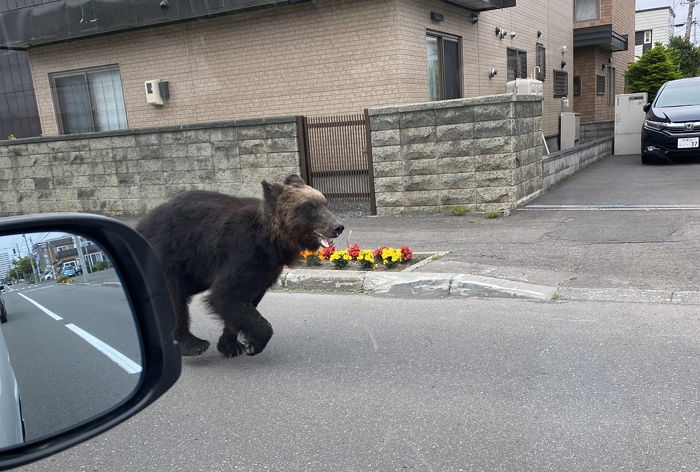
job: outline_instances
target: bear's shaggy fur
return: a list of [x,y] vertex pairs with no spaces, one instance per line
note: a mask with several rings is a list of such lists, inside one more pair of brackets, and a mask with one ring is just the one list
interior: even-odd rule
[[282,185],[262,182],[264,199],[240,198],[209,191],[191,191],[182,193],[153,210],[138,223],[137,229],[149,242],[158,256],[167,282],[177,319],[174,335],[184,356],[200,355],[209,347],[209,342],[195,337],[190,331],[189,301],[193,295],[209,290],[206,301],[214,313],[223,320],[224,328],[216,348],[228,358],[241,354],[255,355],[264,349],[273,333],[271,325],[257,310],[257,306],[268,288],[276,281],[284,266],[294,262],[301,250],[315,250],[342,232],[344,228],[328,208],[326,200],[320,192],[306,185],[299,176],[290,175]]

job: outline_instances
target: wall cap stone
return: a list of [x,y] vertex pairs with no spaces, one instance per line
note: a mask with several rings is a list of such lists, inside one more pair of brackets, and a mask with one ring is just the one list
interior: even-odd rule
[[420,111],[425,111],[449,108],[454,108],[480,105],[493,104],[516,102],[542,102],[544,97],[512,94],[500,94],[495,95],[429,102],[374,108],[369,109],[370,116]]
[[130,136],[157,133],[179,132],[183,131],[211,129],[260,125],[288,123],[296,123],[297,116],[281,116],[279,117],[257,118],[223,121],[161,126],[157,127],[135,128],[104,132],[84,133],[50,136],[45,136],[25,138],[20,138],[13,140],[0,140],[0,146],[10,146],[45,142],[64,141],[68,141],[109,137]]
[[612,143],[614,138],[611,136],[607,137],[585,143],[581,145],[561,151],[554,152],[547,155],[543,157],[543,164],[547,164],[562,158],[577,154],[578,153],[595,147],[602,144]]

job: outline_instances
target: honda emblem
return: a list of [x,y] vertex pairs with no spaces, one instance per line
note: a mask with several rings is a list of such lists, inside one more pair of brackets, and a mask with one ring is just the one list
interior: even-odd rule
[[685,123],[684,126],[685,131],[693,131],[694,129],[694,123]]

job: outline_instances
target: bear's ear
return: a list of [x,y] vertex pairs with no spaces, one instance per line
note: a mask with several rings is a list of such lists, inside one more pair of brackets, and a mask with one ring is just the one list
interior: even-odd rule
[[263,190],[264,200],[271,203],[277,200],[283,189],[281,185],[277,184],[271,184],[264,180],[261,183]]
[[293,174],[291,175],[290,175],[285,179],[284,184],[293,186],[295,187],[302,188],[306,185],[304,181],[299,175]]

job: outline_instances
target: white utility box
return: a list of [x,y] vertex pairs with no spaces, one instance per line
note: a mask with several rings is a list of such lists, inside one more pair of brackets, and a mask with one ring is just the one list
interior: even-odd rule
[[614,145],[614,155],[636,154],[640,153],[641,145],[641,135],[643,123],[646,115],[643,108],[647,101],[647,92],[642,93],[630,94],[624,94],[616,95],[615,104]]
[[511,93],[521,95],[532,95],[543,96],[543,82],[538,80],[527,78],[529,79],[516,78],[515,80],[507,82],[506,86],[507,88],[507,93]]
[[560,150],[563,150],[575,147],[580,141],[580,114],[571,112],[562,112],[560,118]]

